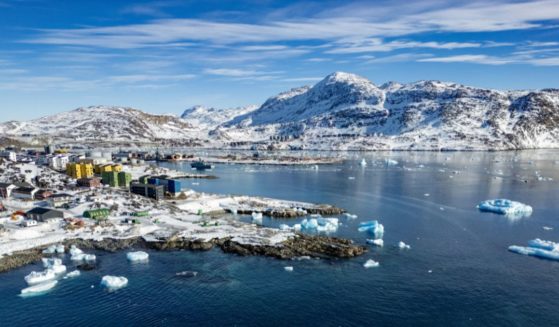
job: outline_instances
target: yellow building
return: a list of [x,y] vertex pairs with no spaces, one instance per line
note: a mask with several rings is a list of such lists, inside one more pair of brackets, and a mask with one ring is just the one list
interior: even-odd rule
[[66,168],[66,174],[75,179],[88,178],[90,178],[94,176],[94,169],[93,165],[85,163],[69,163]]
[[101,165],[95,165],[94,169],[96,174],[101,175],[104,173],[111,172],[121,172],[123,168],[122,165],[118,164],[103,164]]

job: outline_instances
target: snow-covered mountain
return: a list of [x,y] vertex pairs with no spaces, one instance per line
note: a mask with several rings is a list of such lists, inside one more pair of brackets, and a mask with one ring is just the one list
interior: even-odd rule
[[388,83],[379,87],[363,77],[339,72],[330,75],[314,86],[295,89],[269,99],[257,110],[237,117],[219,128],[219,136],[227,140],[261,142],[276,140],[272,147],[278,148],[293,147],[298,148],[354,150],[379,149],[433,150],[450,149],[468,150],[515,149],[559,147],[559,90],[549,89],[534,92],[522,91],[509,92],[469,87],[457,84],[434,81],[422,81],[410,84]]
[[338,72],[330,75],[312,87],[295,88],[271,98],[258,108],[254,106],[232,109],[217,109],[198,106],[186,110],[181,117],[170,115],[151,115],[135,109],[115,107],[90,107],[27,122],[9,122],[0,124],[0,136],[41,140],[46,137],[73,143],[94,143],[102,140],[106,143],[155,143],[191,145],[220,148],[229,147],[288,149],[293,148],[351,150],[397,149],[402,150],[493,150],[559,147],[559,89],[547,89],[536,91],[498,91],[436,81],[422,81],[409,84],[387,83],[379,87],[366,79],[352,74]]
[[196,138],[200,131],[178,117],[171,115],[156,115],[148,114],[136,109],[120,107],[102,106],[94,106],[92,107],[80,108],[70,111],[25,122],[8,122],[0,124],[0,134],[8,136],[16,136],[34,139],[39,142],[52,139],[75,144],[82,142],[87,144],[96,143],[147,143],[159,140],[180,139],[186,138],[191,139]]
[[220,108],[206,107],[198,105],[185,110],[181,116],[182,119],[189,124],[203,129],[215,127],[229,121],[238,116],[247,114],[259,108],[257,105],[253,105],[242,107],[224,109]]

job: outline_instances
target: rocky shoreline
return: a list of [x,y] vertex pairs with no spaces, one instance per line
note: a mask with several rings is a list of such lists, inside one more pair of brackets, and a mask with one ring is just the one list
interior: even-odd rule
[[[68,248],[73,245],[83,249],[92,249],[101,251],[112,252],[133,248],[142,248],[160,251],[177,251],[182,250],[205,251],[218,247],[224,252],[244,256],[265,256],[285,260],[293,259],[299,257],[307,257],[325,259],[345,259],[363,255],[367,250],[366,246],[356,245],[350,240],[324,236],[317,236],[298,233],[293,237],[277,246],[266,245],[246,244],[235,242],[232,238],[214,239],[206,241],[187,239],[174,236],[164,240],[148,241],[141,237],[122,239],[114,239],[108,238],[100,241],[85,239],[74,239],[65,241],[64,245]],[[45,255],[41,251],[48,246],[16,252],[11,255],[0,258],[0,273],[5,272],[40,261]]]

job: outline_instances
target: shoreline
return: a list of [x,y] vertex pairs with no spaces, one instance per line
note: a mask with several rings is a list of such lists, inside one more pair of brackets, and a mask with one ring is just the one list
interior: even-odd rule
[[[302,257],[331,260],[340,259],[347,259],[360,256],[368,251],[367,247],[355,244],[352,240],[333,237],[297,233],[278,245],[245,244],[235,241],[230,237],[213,239],[208,241],[182,238],[174,236],[164,240],[146,240],[143,236],[123,239],[109,238],[101,240],[79,239],[69,239],[62,242],[67,250],[72,245],[84,249],[108,252],[113,253],[130,249],[147,249],[157,251],[207,251],[218,248],[225,253],[234,254],[241,256],[262,256],[282,260],[290,260]],[[53,244],[49,244],[42,246],[15,252],[0,258],[0,274],[5,273],[41,261],[41,258],[53,256],[52,254],[43,254],[42,250]]]

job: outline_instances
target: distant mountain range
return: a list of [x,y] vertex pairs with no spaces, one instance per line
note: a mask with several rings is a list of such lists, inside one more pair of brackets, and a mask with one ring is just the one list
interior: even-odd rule
[[0,124],[0,136],[36,144],[52,141],[67,144],[78,144],[91,146],[156,144],[201,146],[212,148],[304,149],[343,150],[494,150],[549,148],[559,148],[559,89],[547,89],[536,91],[502,91],[483,89],[436,81],[424,81],[408,84],[389,83],[379,86],[360,76],[338,72],[329,75],[314,86],[296,88],[268,99],[263,105],[229,109],[208,108],[197,106],[186,110],[180,117],[172,115],[154,115],[130,108],[102,106],[83,108],[27,122],[8,122]]

